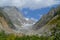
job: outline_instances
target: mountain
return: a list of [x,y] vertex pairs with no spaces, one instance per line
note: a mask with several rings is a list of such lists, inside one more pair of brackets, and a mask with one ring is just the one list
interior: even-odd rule
[[[25,19],[21,12],[19,12],[18,8],[14,7],[4,7],[3,11],[7,13],[9,17],[15,25],[21,26],[21,25],[25,24],[30,23],[30,24],[34,22],[30,22]],[[31,21],[32,21],[32,20],[31,19]]]
[[34,25],[32,29],[34,30],[36,34],[51,34],[51,32],[50,32],[53,27],[57,27],[55,26],[59,23],[57,22],[60,22],[60,6],[56,7],[58,8],[52,8],[47,14],[43,15],[41,19],[35,24]]
[[[42,16],[40,20],[36,23],[34,22],[36,21],[29,19],[30,20],[26,20],[26,19],[18,9],[19,8],[13,7],[5,6],[7,7],[0,7],[0,30],[3,30],[7,33],[13,33],[17,35],[21,35],[19,34],[23,35],[21,34],[29,35],[33,35],[40,34],[38,35],[42,34],[40,35],[44,34],[48,34],[47,35],[51,34],[51,30],[53,27],[57,27],[56,26],[60,21],[60,6],[56,7],[57,8],[52,8],[48,13]],[[35,24],[34,25],[34,23],[35,23]]]
[[3,8],[0,8],[0,29],[3,30],[8,33],[13,33],[13,30],[17,29],[16,28],[13,24],[11,20],[10,20],[8,15],[1,9]]
[[[7,7],[0,7],[0,29],[5,31],[7,33],[15,33],[13,34],[20,33],[24,33],[24,34],[28,32],[28,30],[29,32],[32,26],[35,21],[34,21],[30,19],[31,20],[26,20],[24,16],[22,14],[18,9],[19,8],[13,7],[5,6]],[[31,26],[31,27],[30,28],[30,26]]]

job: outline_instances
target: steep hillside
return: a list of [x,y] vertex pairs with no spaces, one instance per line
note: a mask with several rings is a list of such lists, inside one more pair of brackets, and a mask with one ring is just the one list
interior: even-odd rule
[[[49,18],[47,14],[44,18],[42,17],[41,19],[44,19],[37,22],[34,26],[35,28],[34,28],[36,34],[46,34],[49,35],[50,34],[51,35],[51,29],[57,26],[56,25],[58,25],[58,24],[60,25],[60,7],[57,7],[58,8],[52,9],[53,12],[50,11],[48,14],[50,13],[51,14]],[[52,14],[54,14],[55,16],[52,17]],[[40,23],[43,22],[43,24]],[[45,19],[46,17],[47,19]],[[36,28],[38,28],[37,30]],[[49,22],[48,19],[49,19]],[[51,19],[50,18],[51,17]],[[46,22],[44,23],[44,22]],[[51,12],[51,13],[50,13]],[[44,20],[44,21],[43,21]],[[42,26],[41,25],[42,25]]]
[[18,10],[16,7],[3,7],[3,11],[8,15],[14,25],[21,27],[23,23],[25,23],[26,20],[25,20],[23,16]]
[[10,19],[17,29],[17,31],[20,27],[24,27],[25,25],[29,26],[26,24],[33,24],[35,22],[31,20],[26,20],[24,16],[22,14],[18,9],[19,8],[13,7],[6,6],[8,7],[3,7],[3,11],[8,15]]
[[3,8],[0,8],[0,30],[2,30],[6,32],[7,33],[14,33],[13,29],[14,31],[16,28],[12,23],[10,19],[9,20],[9,16],[1,9]]
[[10,28],[15,29],[15,26],[14,26],[9,18],[9,17],[2,9],[1,7],[0,9],[0,18],[2,23],[3,21],[1,20],[5,20],[6,22],[10,27]]
[[41,19],[34,25],[33,29],[36,30],[40,29],[42,27],[47,24],[50,20],[56,16],[58,11],[60,10],[60,6],[56,8],[52,8],[47,14],[43,15]]
[[21,34],[26,34],[26,33],[31,31],[32,26],[34,22],[34,20],[33,22],[30,18],[30,20],[26,20],[24,16],[22,15],[18,9],[19,8],[14,7],[10,7],[8,6],[6,7],[0,7],[0,30],[4,30],[7,34],[8,31],[8,33],[12,33],[16,34],[17,33],[18,34],[23,33]]

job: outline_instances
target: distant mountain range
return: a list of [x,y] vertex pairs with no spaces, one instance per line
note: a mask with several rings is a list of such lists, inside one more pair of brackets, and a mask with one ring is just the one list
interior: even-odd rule
[[[42,16],[40,20],[36,23],[34,22],[36,21],[34,21],[30,19],[31,20],[26,20],[24,16],[22,14],[18,9],[19,8],[13,7],[12,7],[6,6],[8,7],[0,7],[0,30],[3,30],[7,33],[12,33],[17,34],[15,33],[20,33],[28,35],[43,34],[46,34],[44,33],[49,34],[50,34],[50,29],[56,26],[57,22],[60,21],[60,19],[57,18],[60,18],[60,6],[56,7],[58,8],[53,8],[46,14]],[[57,19],[58,19],[58,20],[57,21]],[[34,23],[35,23],[35,24],[34,25]]]

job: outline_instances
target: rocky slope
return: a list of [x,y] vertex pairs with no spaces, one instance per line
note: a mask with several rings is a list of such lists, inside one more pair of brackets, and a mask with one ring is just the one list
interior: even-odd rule
[[22,26],[24,24],[28,24],[26,23],[31,24],[34,23],[30,21],[30,22],[27,20],[25,18],[22,14],[23,13],[19,12],[18,8],[14,7],[3,7],[3,11],[6,12],[10,19],[11,19],[12,23],[16,24],[14,25]]
[[34,25],[33,29],[35,30],[39,29],[43,26],[45,25],[53,18],[57,15],[57,11],[60,10],[60,6],[56,8],[52,8],[47,14],[43,15],[41,19]]
[[47,34],[47,35],[51,34],[51,30],[54,26],[55,28],[58,23],[59,21],[60,23],[60,6],[56,7],[58,8],[51,9],[49,13],[43,16],[42,17],[34,26],[34,28],[33,28],[36,34]]
[[[4,30],[5,32],[8,32],[8,33],[24,33],[24,34],[27,33],[30,30],[31,27],[33,27],[31,25],[34,23],[32,20],[26,20],[25,18],[16,7],[9,7],[8,5],[7,7],[0,7],[0,29]],[[31,26],[31,27],[30,26]]]

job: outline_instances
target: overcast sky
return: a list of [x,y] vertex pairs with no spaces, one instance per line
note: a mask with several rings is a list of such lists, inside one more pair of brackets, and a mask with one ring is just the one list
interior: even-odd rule
[[36,9],[44,7],[50,6],[54,5],[59,4],[60,1],[58,0],[0,0],[0,6],[8,6],[6,5],[12,6],[16,6],[21,8],[25,7],[23,8],[27,7],[31,9]]
[[[42,14],[44,14],[46,12],[47,13],[49,9],[48,7],[52,7],[51,6],[60,4],[60,0],[0,0],[0,6],[15,6],[20,8],[25,16],[28,18],[35,19],[39,20],[39,15],[41,18]],[[42,9],[43,8],[45,9]],[[46,11],[45,10],[46,8]],[[36,16],[35,17],[35,15],[36,15]]]

